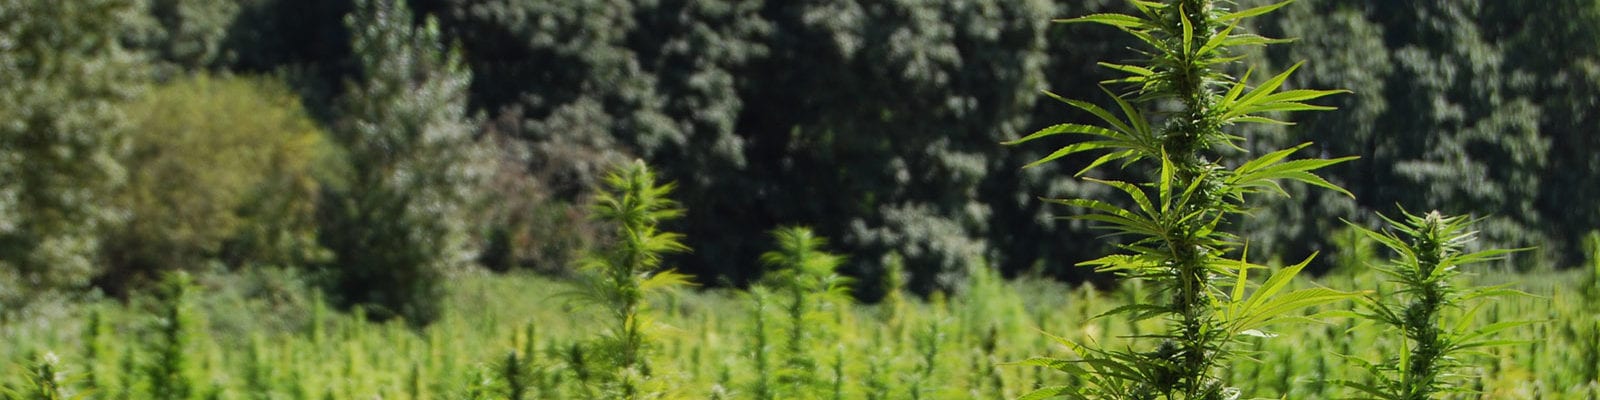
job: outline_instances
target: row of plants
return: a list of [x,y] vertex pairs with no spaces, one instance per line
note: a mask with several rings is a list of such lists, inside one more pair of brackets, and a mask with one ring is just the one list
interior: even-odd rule
[[[57,323],[4,327],[9,346],[1,355],[14,362],[3,384],[13,398],[293,398],[297,399],[392,398],[1036,398],[1065,392],[1057,388],[1097,389],[1122,376],[1095,376],[1093,371],[1143,368],[1140,364],[1100,362],[1087,357],[1005,364],[1063,343],[1082,355],[1106,354],[1075,343],[1098,343],[1138,350],[1172,345],[1110,345],[1128,339],[1167,341],[1171,321],[1128,314],[1129,308],[1147,308],[1151,296],[1170,296],[1161,285],[1133,283],[1111,292],[1031,280],[1006,281],[978,262],[971,265],[972,280],[959,292],[866,305],[852,305],[835,270],[843,257],[826,251],[825,241],[802,227],[774,231],[774,249],[759,260],[771,269],[770,279],[748,292],[682,290],[688,281],[660,265],[660,254],[686,249],[658,224],[678,213],[669,192],[642,163],[631,163],[612,175],[596,202],[596,215],[617,222],[608,242],[591,253],[587,278],[567,283],[534,276],[456,275],[446,319],[419,331],[400,321],[370,323],[360,309],[348,315],[333,313],[315,300],[304,326],[241,337],[208,326],[219,315],[201,312],[205,290],[185,274],[172,275],[157,295],[129,306],[102,305],[71,311]],[[1229,385],[1220,391],[1254,396],[1424,398],[1444,388],[1496,398],[1593,397],[1600,384],[1582,362],[1600,357],[1593,334],[1594,280],[1554,278],[1547,288],[1521,284],[1550,298],[1519,296],[1457,307],[1512,288],[1469,289],[1472,282],[1523,281],[1523,275],[1466,277],[1456,267],[1497,253],[1464,252],[1466,219],[1429,214],[1396,221],[1397,229],[1363,233],[1364,241],[1394,248],[1396,259],[1360,261],[1376,268],[1323,278],[1270,279],[1260,285],[1289,293],[1322,293],[1328,287],[1394,287],[1383,293],[1354,296],[1281,316],[1302,321],[1314,315],[1324,323],[1232,337],[1228,354],[1255,360],[1213,360],[1205,378]],[[1532,327],[1519,322],[1529,315],[1548,318]],[[1049,374],[1051,367],[1076,374]]]

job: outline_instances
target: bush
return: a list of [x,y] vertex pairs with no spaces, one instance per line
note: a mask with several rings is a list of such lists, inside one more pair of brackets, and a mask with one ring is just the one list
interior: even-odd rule
[[[548,154],[535,155],[535,150],[492,128],[489,135],[494,141],[498,154],[495,167],[489,178],[484,201],[484,248],[479,260],[481,265],[498,272],[526,269],[549,274],[565,274],[571,272],[571,264],[599,238],[599,224],[589,220],[582,200],[570,200],[553,192],[557,190],[550,167],[534,167],[532,159],[547,163],[558,162],[547,158]],[[584,182],[591,187],[597,182]]]
[[116,193],[115,204],[126,212],[128,223],[107,235],[106,251],[112,264],[104,283],[116,289],[134,280],[150,279],[159,271],[179,269],[196,270],[212,259],[234,266],[261,264],[293,266],[320,259],[322,251],[315,242],[316,175],[320,173],[327,148],[324,137],[302,109],[296,97],[280,82],[260,78],[212,77],[202,75],[164,85],[127,108],[133,122],[129,137],[131,151],[122,159],[123,164],[140,166],[128,174],[128,185]]

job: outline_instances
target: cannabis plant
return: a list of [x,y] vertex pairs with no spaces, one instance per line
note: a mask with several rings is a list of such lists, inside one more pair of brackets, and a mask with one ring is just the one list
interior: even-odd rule
[[157,324],[159,336],[153,347],[154,356],[145,368],[151,387],[152,398],[177,400],[193,398],[203,390],[197,383],[197,357],[195,353],[202,335],[198,313],[193,302],[194,282],[184,270],[167,274],[157,294],[160,309]]
[[1370,238],[1390,249],[1397,257],[1384,264],[1376,265],[1375,269],[1390,278],[1399,289],[1381,298],[1366,298],[1367,311],[1359,314],[1404,336],[1404,350],[1392,358],[1378,362],[1355,360],[1373,374],[1376,383],[1342,382],[1347,386],[1375,398],[1401,400],[1419,400],[1435,398],[1436,394],[1470,391],[1459,378],[1466,354],[1488,347],[1517,343],[1519,341],[1498,339],[1495,334],[1526,324],[1530,321],[1498,321],[1478,327],[1472,327],[1477,307],[1467,309],[1463,307],[1492,297],[1522,294],[1504,286],[1482,287],[1460,287],[1456,281],[1463,266],[1498,259],[1516,250],[1494,249],[1472,252],[1465,251],[1477,232],[1469,230],[1473,221],[1464,216],[1445,216],[1436,211],[1419,216],[1402,211],[1403,221],[1384,218],[1391,228],[1381,232],[1360,229]]
[[1280,90],[1297,65],[1252,87],[1248,70],[1240,78],[1227,74],[1243,48],[1282,42],[1238,30],[1245,20],[1280,8],[1288,2],[1237,11],[1229,10],[1225,1],[1181,0],[1162,2],[1130,0],[1134,14],[1095,14],[1056,22],[1103,24],[1123,30],[1143,42],[1139,64],[1099,64],[1127,75],[1105,90],[1120,115],[1092,103],[1048,95],[1101,121],[1098,125],[1067,123],[1048,127],[1010,144],[1069,134],[1088,138],[1065,146],[1028,165],[1035,166],[1080,153],[1102,153],[1077,174],[1081,175],[1111,164],[1151,178],[1141,183],[1085,178],[1115,189],[1132,201],[1132,208],[1092,199],[1060,199],[1055,202],[1092,211],[1081,217],[1130,240],[1119,245],[1123,252],[1082,263],[1157,287],[1150,301],[1123,306],[1106,313],[1136,320],[1160,318],[1168,322],[1167,332],[1139,337],[1156,341],[1155,346],[1120,346],[1108,351],[1060,338],[1079,358],[1036,358],[1023,363],[1048,367],[1079,376],[1086,385],[1047,387],[1028,394],[1023,398],[1224,399],[1240,395],[1219,378],[1220,369],[1238,355],[1237,345],[1243,336],[1273,336],[1264,329],[1274,323],[1292,319],[1300,308],[1345,299],[1353,295],[1320,287],[1286,292],[1291,280],[1311,259],[1282,269],[1258,285],[1251,283],[1249,271],[1266,268],[1245,261],[1238,236],[1227,231],[1231,220],[1244,216],[1252,194],[1285,194],[1280,182],[1295,181],[1349,194],[1312,172],[1352,158],[1288,160],[1309,143],[1226,164],[1219,157],[1244,149],[1244,137],[1228,132],[1243,124],[1290,124],[1274,118],[1280,112],[1333,109],[1306,102],[1340,92],[1336,90]]
[[603,189],[596,194],[592,211],[594,217],[613,226],[611,241],[586,257],[582,265],[586,273],[582,290],[572,294],[575,298],[600,306],[608,314],[610,326],[605,339],[598,348],[601,355],[612,361],[615,368],[608,375],[615,397],[632,398],[639,395],[638,379],[651,376],[646,354],[650,346],[647,335],[650,321],[645,314],[647,294],[690,284],[687,275],[662,269],[663,255],[688,250],[680,241],[682,235],[661,230],[658,224],[682,216],[683,210],[669,197],[674,185],[657,183],[656,174],[640,160],[620,166],[605,178]]
[[788,335],[785,351],[785,368],[781,378],[796,392],[790,395],[798,395],[805,388],[816,383],[815,374],[818,364],[811,354],[810,340],[817,335],[815,324],[809,321],[815,311],[827,302],[838,304],[847,296],[848,279],[836,273],[835,269],[843,263],[845,258],[822,250],[827,240],[814,234],[808,227],[785,227],[773,230],[772,235],[777,244],[777,249],[760,255],[762,263],[773,269],[766,276],[767,283],[787,294]]
[[26,380],[28,384],[21,389],[11,389],[0,391],[6,399],[27,400],[63,400],[84,398],[82,394],[74,395],[68,391],[66,382],[59,366],[60,362],[58,357],[53,353],[47,353],[34,357],[37,361],[29,365]]

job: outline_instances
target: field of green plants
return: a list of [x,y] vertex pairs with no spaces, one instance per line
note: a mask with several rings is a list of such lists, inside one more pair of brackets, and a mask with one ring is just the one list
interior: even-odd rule
[[[399,322],[373,324],[356,315],[333,312],[292,285],[261,289],[278,297],[213,292],[204,278],[182,300],[141,299],[128,307],[112,303],[66,308],[7,324],[2,334],[5,386],[25,392],[47,367],[68,392],[95,398],[344,399],[492,399],[597,398],[603,368],[587,350],[605,330],[593,313],[575,310],[557,295],[574,288],[571,283],[537,276],[472,274],[451,277],[446,318],[419,332]],[[1114,345],[1121,337],[1160,330],[1160,322],[1092,317],[1143,296],[1137,286],[1110,292],[1031,279],[1005,281],[981,272],[963,291],[923,301],[901,296],[871,307],[824,300],[805,313],[804,324],[794,326],[781,295],[723,291],[674,290],[652,297],[655,342],[647,388],[661,398],[1011,399],[1040,386],[1072,384],[1071,378],[1035,367],[1006,364],[1042,354],[1063,355],[1069,351],[1039,332]],[[1520,317],[1539,321],[1506,335],[1526,342],[1491,349],[1463,359],[1465,383],[1491,399],[1576,399],[1600,397],[1596,366],[1600,364],[1600,299],[1594,296],[1593,278],[1572,274],[1541,276],[1482,273],[1463,282],[1512,282],[1536,296],[1486,302],[1473,325]],[[1349,357],[1376,359],[1402,348],[1396,337],[1375,325],[1334,318],[1323,324],[1303,324],[1254,341],[1249,358],[1229,367],[1225,375],[1251,397],[1296,399],[1362,397],[1332,381],[1370,379]],[[1345,288],[1382,288],[1372,273],[1351,273],[1294,283]],[[788,347],[795,331],[806,336],[801,348]]]
[[[1298,112],[1338,110],[1352,91],[1295,79],[1314,58],[1277,69],[1252,60],[1294,40],[1264,36],[1250,26],[1295,1],[1141,0],[1052,22],[1126,34],[1127,55],[1091,63],[1113,75],[1089,91],[1043,94],[1079,116],[1022,134],[1006,122],[1007,141],[977,140],[1018,153],[988,165],[960,152],[932,156],[961,170],[1005,169],[1072,180],[1071,188],[1037,200],[1077,230],[1102,233],[1094,243],[1041,243],[1099,249],[1088,259],[1033,258],[1034,270],[994,266],[1005,257],[969,240],[928,240],[968,229],[930,215],[925,205],[880,200],[874,192],[847,206],[804,204],[824,216],[838,208],[872,215],[876,228],[859,219],[764,218],[777,227],[728,226],[733,233],[767,228],[761,251],[724,251],[704,222],[722,206],[795,194],[782,190],[724,191],[713,175],[684,174],[680,167],[725,168],[665,149],[629,159],[534,146],[524,155],[505,148],[517,134],[520,117],[513,107],[488,127],[468,92],[482,89],[465,62],[483,48],[448,43],[466,36],[401,1],[357,0],[341,16],[355,78],[322,111],[340,115],[324,136],[299,101],[318,98],[318,84],[280,68],[298,94],[272,80],[187,72],[225,61],[216,47],[177,43],[206,4],[101,0],[56,4],[0,0],[0,70],[24,79],[1,78],[0,137],[0,399],[300,399],[1075,399],[1184,400],[1289,399],[1600,399],[1600,233],[1576,224],[1547,232],[1518,231],[1538,218],[1448,209],[1477,198],[1430,189],[1392,212],[1350,208],[1346,219],[1317,210],[1358,205],[1347,180],[1323,177],[1368,156],[1298,140]],[[727,3],[640,2],[681,6],[682,15],[650,10],[618,14],[670,27],[705,15],[811,24],[830,12]],[[712,44],[720,33],[696,24],[655,52],[624,55],[617,76],[700,63],[685,52],[738,53]],[[1320,203],[1297,217],[1318,240],[1310,247],[1260,245],[1278,200],[1304,195]],[[705,118],[682,128],[711,124],[719,104],[652,102],[653,92],[628,86],[624,97],[581,101],[574,121],[641,104]],[[491,6],[446,16],[539,20],[539,32],[523,33],[540,46],[565,42],[541,31],[597,10],[533,4],[525,16]],[[1423,141],[1449,163],[1400,167],[1407,179],[1442,180],[1483,145]],[[906,171],[889,180],[932,197],[1007,197],[1013,190],[958,177],[989,192],[919,187]],[[664,128],[634,140],[745,151],[743,143],[675,137]],[[1463,131],[1489,136],[1538,121],[1525,110]],[[686,91],[735,92],[732,76],[692,72]],[[817,148],[893,147],[824,129]],[[845,151],[816,166],[784,158],[781,169],[847,170],[858,155]],[[1523,212],[1550,200],[1484,183],[1467,188],[1519,199]],[[116,32],[100,26],[140,15],[159,33]],[[674,124],[663,114],[619,122],[621,132]],[[1512,163],[1542,163],[1547,141],[1537,150],[1510,145]],[[839,118],[896,125],[894,110],[882,109]],[[1005,10],[973,2],[936,11],[993,16]],[[1080,267],[1079,284],[1047,276],[1045,264]],[[738,278],[692,268],[707,253]],[[566,49],[604,62],[608,53],[591,42]],[[960,95],[943,102],[979,110],[988,97]],[[1394,62],[1420,69],[1420,50],[1404,48]],[[973,221],[991,216],[989,207],[958,207]],[[969,79],[934,74],[940,91]],[[954,36],[1000,37],[1000,31],[974,28]],[[163,64],[135,73],[144,56],[165,57]],[[799,180],[806,191],[833,190],[826,181]],[[591,134],[580,148],[613,146]],[[244,11],[210,6],[219,20]],[[890,39],[941,34],[897,30]],[[627,34],[616,41],[649,43],[648,35]],[[870,252],[878,260],[853,260],[851,251]],[[854,39],[833,37],[838,47],[860,46]],[[997,222],[978,230],[1022,229]],[[1475,4],[1455,11],[1493,14]],[[935,139],[920,151],[950,146]]]

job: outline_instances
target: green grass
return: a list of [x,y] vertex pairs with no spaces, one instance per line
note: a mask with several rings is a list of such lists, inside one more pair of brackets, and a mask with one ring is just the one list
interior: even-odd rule
[[[596,357],[583,352],[602,332],[590,314],[568,307],[556,294],[573,289],[568,282],[532,275],[494,275],[472,272],[451,276],[445,318],[419,332],[400,322],[370,323],[359,315],[323,310],[306,291],[292,286],[275,296],[308,298],[303,307],[265,307],[274,299],[240,297],[215,277],[200,276],[193,300],[205,333],[189,342],[196,398],[251,399],[466,399],[474,390],[489,398],[506,398],[512,387],[503,371],[516,370],[525,398],[583,398],[583,372]],[[1141,295],[1124,291],[1100,291],[1036,280],[1006,281],[980,273],[965,292],[926,301],[908,299],[895,314],[885,304],[833,308],[837,329],[827,340],[809,343],[819,384],[805,398],[883,399],[1011,399],[1039,386],[1071,384],[1073,377],[1032,368],[995,366],[1039,354],[1069,355],[1038,331],[1060,334],[1079,341],[1117,344],[1119,336],[1160,331],[1160,321],[1131,322],[1114,318],[1086,320]],[[68,391],[94,398],[153,398],[144,367],[157,358],[162,341],[155,303],[138,297],[127,304],[62,302],[41,312],[15,318],[0,326],[1,381],[20,392],[29,392],[32,372],[42,354],[54,353]],[[1479,325],[1514,318],[1537,318],[1547,322],[1508,332],[1506,337],[1528,339],[1533,343],[1490,349],[1486,356],[1467,359],[1466,384],[1489,398],[1593,398],[1598,388],[1583,365],[1583,351],[1594,352],[1594,315],[1582,309],[1578,273],[1467,277],[1492,282],[1511,281],[1541,297],[1507,298],[1480,309]],[[662,398],[751,398],[760,381],[753,352],[754,303],[746,294],[728,290],[678,292],[657,297],[652,317],[661,327],[652,363]],[[1257,340],[1248,355],[1260,362],[1235,362],[1225,375],[1251,397],[1334,398],[1356,394],[1326,381],[1366,379],[1363,371],[1338,354],[1381,360],[1401,348],[1395,338],[1369,322],[1335,319],[1324,325],[1310,324]],[[1318,284],[1340,288],[1376,287],[1377,275],[1324,277]],[[94,313],[99,313],[105,335],[87,335]],[[784,309],[769,304],[766,322],[782,321]],[[524,365],[508,369],[509,353]],[[240,312],[251,316],[248,327],[238,320]],[[1326,307],[1353,309],[1353,303]]]

